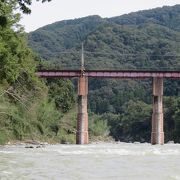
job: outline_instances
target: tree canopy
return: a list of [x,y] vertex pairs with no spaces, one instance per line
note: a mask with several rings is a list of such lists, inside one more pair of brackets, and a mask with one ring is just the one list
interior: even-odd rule
[[[18,3],[20,8],[21,9],[23,13],[27,14],[31,13],[31,10],[29,6],[32,5],[32,0],[17,0]],[[52,0],[35,0],[37,1],[41,1],[42,3],[46,2],[50,2]]]
[[[0,0],[0,25],[1,27],[5,26],[10,22],[8,21],[13,21],[13,16],[15,20],[16,19],[20,17],[21,16],[17,13],[15,13],[13,12],[12,14],[12,10],[19,9],[24,13],[26,14],[30,14],[31,12],[31,7],[30,7],[32,4],[32,0]],[[52,1],[50,0],[35,0],[37,1],[41,1],[43,3],[47,1],[48,2]],[[9,17],[10,15],[11,17],[11,18]]]

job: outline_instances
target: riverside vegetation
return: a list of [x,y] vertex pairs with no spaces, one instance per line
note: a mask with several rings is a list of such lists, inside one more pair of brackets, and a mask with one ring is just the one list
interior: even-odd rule
[[[0,144],[4,144],[10,141],[15,141],[19,140],[23,141],[28,140],[35,140],[46,141],[52,143],[58,142],[62,143],[66,142],[75,143],[76,125],[76,107],[75,109],[76,99],[73,84],[68,80],[41,80],[36,77],[35,73],[37,70],[37,66],[39,63],[39,59],[27,45],[27,37],[21,25],[18,24],[21,15],[13,11],[19,7],[24,13],[30,13],[30,9],[26,6],[31,4],[31,1],[9,1],[0,1],[0,61],[1,59],[0,68]],[[95,134],[100,135],[104,132],[91,128],[91,138]],[[93,127],[99,124],[100,128],[103,124],[99,122],[91,123]],[[107,126],[104,124],[103,128]]]
[[[79,68],[80,56],[79,50],[81,42],[84,42],[85,49],[86,69],[162,69],[166,68],[171,70],[180,68],[180,6],[166,7],[145,11],[130,14],[108,19],[104,19],[98,16],[93,16],[72,20],[57,22],[51,25],[46,26],[28,34],[28,46],[26,36],[21,26],[18,25],[19,15],[13,11],[18,4],[15,2],[10,4],[0,0],[0,57],[1,61],[0,68],[0,141],[1,145],[11,140],[22,140],[31,139],[52,142],[67,142],[74,143],[76,130],[76,80],[54,79],[40,80],[35,75],[35,71],[39,68]],[[129,141],[149,141],[150,136],[152,107],[151,88],[151,80],[106,80],[92,79],[89,83],[90,88],[89,97],[89,126],[90,138],[93,140],[99,139],[104,140],[111,136],[116,140]],[[180,113],[179,80],[165,80],[165,95],[164,100],[165,128],[166,140],[180,141]]]

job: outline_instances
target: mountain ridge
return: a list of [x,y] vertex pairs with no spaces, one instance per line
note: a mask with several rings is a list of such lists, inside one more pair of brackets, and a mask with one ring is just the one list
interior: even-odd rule
[[[166,6],[162,8],[157,8],[150,10],[146,10],[135,12],[128,14],[114,17],[110,18],[102,18],[97,15],[89,16],[72,20],[65,20],[53,23],[53,24],[42,27],[37,30],[33,32],[29,33],[28,38],[30,47],[38,53],[42,58],[46,59],[50,59],[55,57],[59,52],[64,51],[75,48],[80,49],[81,42],[85,42],[89,35],[90,35],[94,32],[99,28],[107,26],[112,26],[121,25],[121,27],[126,26],[133,27],[136,29],[148,24],[160,25],[174,31],[179,32],[180,29],[180,5],[176,5],[174,6]],[[170,15],[172,20],[171,24],[166,22],[166,16],[169,23],[170,21]]]

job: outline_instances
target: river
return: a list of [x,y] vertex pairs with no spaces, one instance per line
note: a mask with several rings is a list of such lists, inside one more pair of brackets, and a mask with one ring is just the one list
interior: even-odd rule
[[23,145],[6,146],[0,147],[0,180],[172,180],[180,180],[180,144],[175,144],[155,145],[153,146],[147,143],[137,144],[139,143],[99,143],[101,144],[78,145],[47,145],[41,148],[33,148],[31,149],[27,148]]

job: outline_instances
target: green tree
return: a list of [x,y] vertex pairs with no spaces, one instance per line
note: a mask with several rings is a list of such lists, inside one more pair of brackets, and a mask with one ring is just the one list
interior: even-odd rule
[[[31,10],[29,6],[32,5],[32,0],[17,0],[15,1],[19,4],[19,8],[23,11],[22,12],[27,14],[31,13]],[[41,1],[42,3],[46,2],[50,2],[52,0],[35,0],[37,1]]]
[[152,106],[145,103],[141,101],[138,101],[134,102],[130,100],[127,104],[124,105],[124,112],[122,115],[122,122],[124,126],[123,128],[124,132],[124,135],[129,136],[131,140],[136,141],[149,141],[150,134],[151,128],[151,120],[152,110]]
[[172,96],[168,96],[170,97],[164,97],[164,125],[165,137],[165,141],[174,140],[176,142],[180,142],[179,138],[180,136],[180,120],[179,116],[180,108],[180,98],[178,97]]
[[[9,139],[7,138],[16,138],[21,140],[25,137],[30,137],[35,127],[33,127],[33,122],[38,121],[36,109],[41,103],[41,99],[45,98],[47,93],[47,89],[38,79],[35,74],[36,64],[34,60],[34,56],[32,52],[28,47],[25,35],[21,28],[18,24],[20,15],[17,13],[15,13],[17,2],[15,1],[1,1],[0,2],[0,57],[1,61],[0,66],[0,125],[1,123],[0,130],[0,137],[2,144]],[[7,137],[4,141],[2,137]]]
[[70,80],[56,79],[48,79],[47,82],[47,84],[49,88],[49,95],[51,99],[54,99],[57,109],[61,110],[63,113],[67,112],[74,106],[75,102],[75,97],[74,88],[72,82]]
[[15,82],[18,78],[20,75],[25,74],[32,77],[35,69],[35,64],[33,60],[33,55],[31,51],[27,46],[27,44],[25,40],[25,35],[24,33],[18,25],[19,18],[20,18],[19,14],[15,13],[14,12],[14,11],[16,7],[16,2],[12,1],[12,3],[9,3],[9,1],[0,1],[0,16],[2,16],[6,17],[6,25],[4,26],[0,24],[0,57],[1,61],[0,68],[0,83],[7,81],[7,83],[11,84]]
[[[9,22],[10,21],[13,23],[14,23],[13,21],[14,17],[17,18],[17,15],[19,19],[20,15],[21,14],[15,13],[12,14],[12,10],[14,10],[18,8],[19,9],[24,13],[26,14],[30,14],[31,13],[31,9],[30,7],[32,4],[32,0],[0,0],[0,26],[6,26]],[[48,2],[52,0],[35,0],[37,1],[41,1],[43,3],[47,1]],[[11,16],[11,17],[9,20],[9,16]]]

